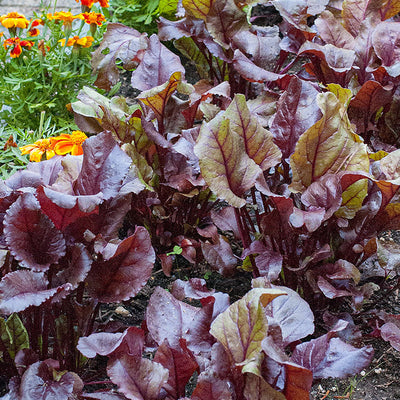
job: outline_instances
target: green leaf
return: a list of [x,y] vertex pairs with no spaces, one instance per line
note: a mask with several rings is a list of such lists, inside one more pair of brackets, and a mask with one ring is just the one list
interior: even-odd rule
[[9,352],[10,352],[11,347],[12,343],[12,338],[9,330],[7,326],[6,321],[4,318],[0,318],[0,339]]
[[17,352],[25,348],[29,348],[29,336],[27,331],[17,313],[13,313],[7,320],[6,323],[7,329],[8,329],[11,341],[10,346],[8,349],[11,357],[14,359]]

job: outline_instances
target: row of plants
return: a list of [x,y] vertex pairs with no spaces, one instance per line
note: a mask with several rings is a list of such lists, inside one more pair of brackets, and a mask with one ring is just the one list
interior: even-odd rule
[[[2,399],[40,399],[55,393],[58,399],[193,399],[308,399],[313,381],[328,377],[341,378],[354,375],[367,367],[373,358],[373,347],[359,345],[366,335],[380,336],[399,350],[400,316],[369,309],[369,332],[355,323],[372,297],[398,286],[396,257],[377,238],[382,231],[399,228],[400,151],[398,147],[399,67],[398,45],[400,2],[394,0],[328,1],[317,2],[273,0],[267,3],[278,11],[283,21],[269,28],[251,23],[252,2],[183,0],[175,3],[174,19],[159,17],[158,34],[149,35],[119,23],[108,23],[101,43],[90,56],[97,88],[84,87],[70,107],[80,132],[24,147],[34,161],[1,183],[1,215],[0,354],[10,391]],[[248,272],[252,288],[239,300],[232,302],[228,294],[209,289],[202,279],[175,280],[168,291],[159,287],[152,293],[141,326],[101,325],[97,318],[100,307],[131,301],[151,279],[156,264],[170,277],[177,262],[187,262],[195,272],[204,261],[224,278],[237,275],[239,269]],[[131,85],[139,94],[133,99],[109,95],[118,88],[121,68],[131,72]],[[89,368],[98,370],[98,382],[86,382],[84,372]],[[185,75],[190,63],[196,67],[198,79],[188,83]]]

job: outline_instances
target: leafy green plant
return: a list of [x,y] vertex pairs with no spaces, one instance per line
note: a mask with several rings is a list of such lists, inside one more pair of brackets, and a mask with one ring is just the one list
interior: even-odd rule
[[73,118],[66,106],[73,100],[77,91],[85,84],[89,84],[94,80],[91,75],[90,58],[91,47],[96,45],[102,36],[102,28],[97,26],[103,24],[104,18],[93,9],[89,12],[73,15],[69,12],[46,13],[45,9],[41,15],[29,20],[24,15],[16,13],[10,13],[1,17],[0,22],[7,29],[0,39],[0,65],[2,72],[0,76],[0,103],[2,107],[0,111],[0,120],[4,123],[13,128],[34,130],[39,128],[41,111],[45,111],[48,116],[52,116],[53,123],[60,127],[73,126]]

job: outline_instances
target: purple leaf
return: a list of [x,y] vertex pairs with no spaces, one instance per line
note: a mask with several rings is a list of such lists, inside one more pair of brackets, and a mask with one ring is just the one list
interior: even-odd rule
[[266,314],[270,324],[277,324],[281,330],[283,345],[284,347],[289,344],[306,337],[314,332],[314,315],[308,303],[300,297],[300,295],[291,289],[283,286],[273,286],[271,287],[286,293],[286,296],[280,296],[268,305],[266,309]]
[[168,341],[166,339],[158,349],[154,357],[154,361],[160,364],[169,371],[168,382],[163,387],[166,391],[170,399],[179,399],[185,395],[185,387],[193,373],[198,369],[198,365],[194,358],[193,354],[187,349],[185,341],[181,339],[181,348],[179,349],[172,348],[168,345]]
[[64,231],[66,227],[82,217],[89,215],[98,213],[98,205],[103,201],[102,196],[97,195],[91,196],[73,196],[47,188],[40,186],[37,191],[37,196],[42,210],[50,219],[58,230]]
[[312,371],[314,379],[329,378],[327,377],[338,378],[344,378],[350,376],[355,375],[368,366],[372,360],[374,352],[372,347],[368,346],[358,349],[342,341],[341,339],[333,337],[333,331],[311,341],[299,344],[295,349],[290,360]]
[[0,282],[0,309],[1,313],[8,314],[15,312],[19,312],[31,306],[38,306],[56,294],[59,288],[47,289],[48,282],[43,273],[26,270],[20,270],[6,274]]
[[80,337],[77,348],[85,357],[94,358],[97,354],[105,356],[115,357],[128,352],[131,356],[135,356],[141,358],[144,346],[144,331],[136,327],[131,327],[120,333],[98,332],[85,337]]
[[225,276],[231,275],[234,271],[238,263],[237,260],[232,251],[230,244],[223,239],[222,235],[219,235],[217,243],[201,242],[201,247],[205,260],[209,263],[211,267],[218,271],[221,274]]
[[112,391],[108,391],[110,392],[106,392],[90,393],[91,394],[85,393],[82,399],[86,400],[87,398],[91,399],[100,400],[125,400],[127,399],[124,395],[116,393]]
[[242,254],[242,260],[246,257],[251,254],[256,254],[255,261],[256,265],[259,272],[260,276],[266,277],[268,281],[272,282],[278,278],[282,268],[282,263],[283,259],[281,254],[264,245],[261,241],[256,240],[251,243],[249,247],[244,250]]
[[215,293],[215,289],[209,290],[206,285],[206,281],[204,279],[196,278],[192,278],[188,281],[183,281],[179,279],[175,280],[172,285],[171,293],[173,294],[175,298],[179,300],[183,300],[184,298],[188,298],[199,299],[211,296]]
[[186,339],[189,348],[195,355],[202,351],[209,351],[214,341],[209,332],[212,315],[212,307],[207,307],[199,308],[191,306],[174,298],[171,294],[162,289],[157,287],[151,297],[147,308],[146,321],[150,333],[153,339],[160,345],[167,339],[169,344],[172,348],[180,348],[180,339]]
[[210,1],[211,7],[206,18],[206,25],[209,32],[216,42],[226,49],[230,47],[230,43],[234,35],[240,31],[248,29],[248,25],[246,15],[233,1],[227,0],[220,0],[218,1]]
[[31,400],[55,399],[60,400],[71,400],[74,389],[74,384],[78,384],[78,379],[82,385],[82,382],[77,375],[70,372],[58,372],[44,362],[40,361],[33,364],[27,369],[22,377],[19,389],[19,393],[22,400],[28,399]]
[[320,119],[322,115],[320,110],[315,101],[318,91],[315,86],[308,82],[303,81],[296,77],[293,77],[290,82],[286,90],[282,95],[277,103],[277,110],[273,120],[270,129],[274,137],[274,141],[283,153],[283,156],[286,160],[294,151],[298,138],[309,128]]
[[399,326],[398,326],[392,322],[387,322],[380,328],[380,332],[381,336],[385,341],[389,341],[392,347],[397,350],[400,351],[400,330]]
[[258,66],[262,68],[266,68],[270,67],[272,63],[276,61],[276,59],[279,55],[280,51],[279,42],[280,44],[279,31],[277,25],[272,27],[257,27],[257,29],[254,33],[249,30],[243,30],[234,35],[233,42],[243,54],[251,55],[252,61]]
[[267,70],[259,67],[252,61],[244,55],[241,51],[237,49],[234,53],[234,56],[232,62],[235,69],[242,77],[252,82],[270,82],[276,81],[284,76]]
[[293,212],[290,216],[289,220],[292,226],[296,228],[300,228],[303,226],[305,226],[308,232],[313,232],[317,230],[321,225],[324,219],[325,211],[323,208],[314,208],[309,211],[304,211],[294,206]]
[[99,72],[95,84],[98,87],[109,91],[118,81],[119,75],[119,71],[116,64],[117,59],[121,60],[125,69],[129,70],[134,68],[141,60],[144,52],[148,46],[148,41],[147,34],[138,32],[134,29],[118,23],[108,23],[107,30],[99,47],[94,52],[92,56],[92,66],[93,70]]
[[311,210],[315,210],[319,208],[325,209],[323,220],[328,220],[340,207],[342,200],[342,190],[339,176],[332,174],[327,174],[311,184],[303,193],[301,197],[302,203]]
[[84,154],[82,168],[75,185],[75,195],[95,195],[102,191],[105,200],[115,196],[121,187],[124,179],[128,172],[131,162],[130,157],[118,146],[111,133],[104,132],[90,138],[85,141],[83,145]]
[[166,82],[168,82],[172,74],[176,72],[181,72],[184,76],[185,70],[180,61],[179,57],[166,48],[160,41],[156,35],[152,35],[149,40],[149,45],[138,68],[132,72],[131,83],[133,87],[143,91],[149,90]]
[[64,256],[66,249],[64,237],[47,216],[42,213],[39,203],[32,194],[26,193],[19,197],[19,199],[13,203],[7,211],[4,221],[4,229],[5,237],[11,253],[23,266],[36,271],[45,271],[49,268],[51,264],[56,263],[60,257]]
[[231,384],[227,379],[222,379],[203,372],[198,378],[196,388],[195,388],[191,397],[191,400],[232,400],[235,398],[232,393]]
[[52,185],[56,180],[62,168],[61,162],[64,158],[61,156],[55,156],[48,160],[37,162],[33,162],[29,163],[26,169],[18,171],[9,177],[5,182],[7,186],[15,190],[26,187],[31,187],[35,188],[41,185]]
[[156,362],[143,358],[137,358],[128,354],[124,354],[119,357],[109,362],[107,369],[107,373],[113,383],[117,385],[119,389],[128,399],[135,400],[155,400],[159,399],[160,390],[166,383],[168,379],[168,370]]
[[134,234],[122,241],[117,245],[107,245],[102,252],[103,257],[105,261],[99,262],[94,262],[87,278],[89,294],[101,302],[117,302],[127,300],[136,295],[145,284],[150,277],[155,259],[155,253],[151,245],[151,241],[148,231],[143,227],[137,227]]

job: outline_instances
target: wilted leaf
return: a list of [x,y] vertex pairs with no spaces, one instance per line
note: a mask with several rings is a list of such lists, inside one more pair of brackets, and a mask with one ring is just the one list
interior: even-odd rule
[[242,207],[246,202],[242,197],[245,191],[251,188],[255,183],[257,177],[261,172],[260,167],[246,154],[243,141],[241,137],[230,129],[230,121],[220,116],[218,116],[208,123],[203,123],[197,142],[194,148],[195,153],[199,160],[202,175],[212,191],[219,197],[224,199],[234,207]]
[[4,221],[4,231],[6,240],[11,253],[23,266],[36,271],[46,271],[53,263],[57,262],[60,257],[64,256],[66,249],[65,240],[62,234],[45,214],[43,214],[39,203],[33,195],[29,193],[25,193],[18,198],[8,209]]
[[254,288],[250,291],[241,299],[235,302],[215,319],[211,326],[210,332],[224,347],[227,352],[234,363],[239,364],[245,364],[249,362],[259,354],[261,350],[261,343],[267,333],[267,321],[263,308],[275,298],[286,293],[275,289]]

